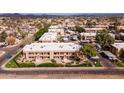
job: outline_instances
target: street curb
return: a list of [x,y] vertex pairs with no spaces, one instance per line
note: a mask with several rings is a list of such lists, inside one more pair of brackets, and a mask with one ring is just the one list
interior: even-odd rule
[[8,68],[2,67],[1,69],[8,71],[24,71],[22,70],[28,71],[35,70],[33,71],[37,70],[35,71],[40,70],[102,70],[103,69],[110,70],[114,69],[123,70],[124,68],[120,67],[109,68],[105,67],[38,67],[34,68],[36,67],[24,68]]

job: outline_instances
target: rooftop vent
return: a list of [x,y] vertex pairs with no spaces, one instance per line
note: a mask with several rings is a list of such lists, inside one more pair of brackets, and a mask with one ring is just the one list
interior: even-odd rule
[[62,44],[61,46],[60,44],[59,48],[63,48]]
[[41,48],[45,47],[41,45]]
[[75,49],[75,47],[72,48]]

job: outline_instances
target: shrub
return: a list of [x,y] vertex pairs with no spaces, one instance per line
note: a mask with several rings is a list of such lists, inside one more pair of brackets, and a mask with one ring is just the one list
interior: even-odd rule
[[49,63],[44,63],[37,66],[40,67],[63,67],[63,65],[61,64]]
[[52,63],[56,63],[56,60],[55,59],[51,59],[51,60]]
[[95,61],[97,62],[94,62],[94,65],[97,67],[102,67],[102,66],[99,61]]
[[86,63],[76,65],[66,64],[66,67],[92,67],[92,64],[88,62]]
[[33,63],[21,63],[20,62],[19,67],[35,67],[35,64]]

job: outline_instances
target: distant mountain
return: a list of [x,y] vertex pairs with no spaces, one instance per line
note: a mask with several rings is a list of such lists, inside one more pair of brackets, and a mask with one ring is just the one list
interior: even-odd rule
[[0,13],[0,16],[35,16],[33,14],[29,14],[17,13]]
[[0,16],[124,16],[124,13],[0,13]]

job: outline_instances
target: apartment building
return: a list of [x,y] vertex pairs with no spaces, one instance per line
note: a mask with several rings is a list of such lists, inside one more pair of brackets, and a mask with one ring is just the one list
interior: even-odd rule
[[105,29],[109,27],[108,25],[102,25],[99,24],[95,25],[95,28],[101,28]]
[[117,29],[120,30],[124,30],[124,26],[117,26]]
[[120,39],[123,40],[124,40],[124,33],[120,33]]
[[64,36],[64,28],[60,25],[53,25],[48,28],[48,32],[55,32],[59,35]]
[[81,37],[81,40],[88,40],[92,42],[94,42],[96,38],[96,33],[94,32],[82,32],[84,33],[80,33]]
[[110,51],[118,57],[123,57],[124,59],[124,43],[115,43],[111,45]]
[[57,33],[55,32],[48,32],[44,33],[40,38],[39,41],[43,43],[58,42],[57,41]]
[[46,59],[58,59],[62,60],[67,59],[73,59],[77,57],[78,56],[76,56],[79,51],[79,50],[81,47],[82,46],[72,43],[33,43],[29,45],[26,45],[23,49],[23,53],[25,58],[30,61],[33,60],[41,59],[39,60]]
[[99,28],[95,27],[97,28],[84,28],[86,32],[95,32],[100,31],[106,29],[104,28]]

